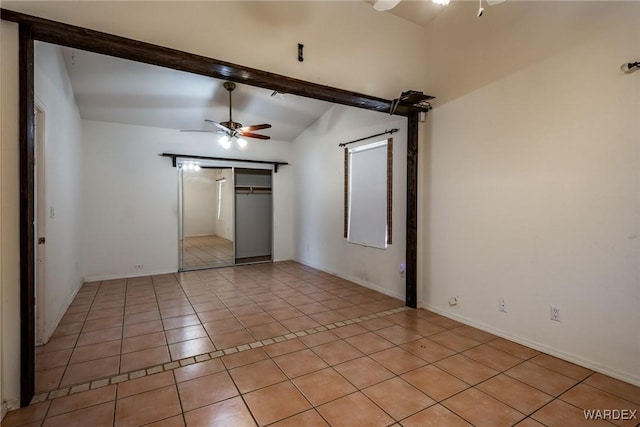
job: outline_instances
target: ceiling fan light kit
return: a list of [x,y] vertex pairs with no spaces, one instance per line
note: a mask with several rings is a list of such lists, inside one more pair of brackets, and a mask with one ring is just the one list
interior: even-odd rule
[[231,145],[231,141],[229,137],[226,135],[222,135],[218,140],[218,142],[223,148],[228,149],[229,149]]

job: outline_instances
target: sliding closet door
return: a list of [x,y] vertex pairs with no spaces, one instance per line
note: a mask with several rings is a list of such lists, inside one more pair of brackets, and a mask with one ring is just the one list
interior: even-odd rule
[[272,174],[272,170],[235,169],[235,256],[236,264],[270,261],[272,260]]

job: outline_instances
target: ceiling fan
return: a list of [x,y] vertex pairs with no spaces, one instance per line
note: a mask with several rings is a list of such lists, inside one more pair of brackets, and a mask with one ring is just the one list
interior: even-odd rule
[[[402,0],[376,0],[373,4],[374,9],[378,11],[387,11],[392,9],[398,5]],[[491,6],[492,6],[503,2],[507,0],[486,0],[486,3]],[[449,0],[432,0],[433,2],[442,6],[445,6],[449,4]],[[478,12],[478,17],[482,16],[484,10],[482,6],[482,0],[479,0],[480,6]]]
[[235,140],[242,149],[247,145],[247,141],[242,137],[261,139],[266,140],[270,139],[270,136],[254,133],[253,131],[271,128],[271,124],[260,124],[249,126],[245,126],[232,120],[232,92],[237,87],[235,83],[227,81],[223,85],[229,94],[229,121],[217,122],[209,119],[205,119],[206,122],[216,127],[217,131],[207,130],[185,130],[182,132],[215,132],[223,134],[218,141],[226,149],[230,148],[232,142]]

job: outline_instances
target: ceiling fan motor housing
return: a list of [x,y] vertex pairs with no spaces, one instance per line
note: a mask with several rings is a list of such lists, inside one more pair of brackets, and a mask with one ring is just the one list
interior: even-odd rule
[[235,130],[244,127],[240,123],[232,121],[226,121],[224,122],[220,122],[220,124],[227,128],[231,130]]

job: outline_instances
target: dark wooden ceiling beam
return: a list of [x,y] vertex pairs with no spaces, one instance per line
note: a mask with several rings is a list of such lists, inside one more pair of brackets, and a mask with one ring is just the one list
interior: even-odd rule
[[[148,43],[37,17],[5,9],[1,9],[1,16],[3,20],[29,25],[32,29],[34,39],[46,42],[123,58],[178,70],[236,82],[309,98],[381,112],[391,112],[392,101],[363,94],[322,85],[231,63]],[[394,114],[404,116],[416,110],[410,106],[399,105]]]

